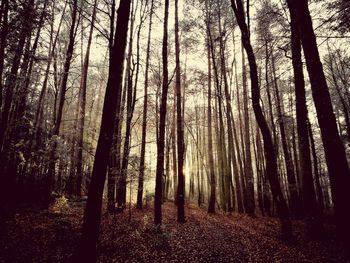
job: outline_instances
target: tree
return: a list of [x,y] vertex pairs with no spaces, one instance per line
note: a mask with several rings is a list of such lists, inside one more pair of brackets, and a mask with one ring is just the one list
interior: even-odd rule
[[[5,91],[4,101],[3,105],[1,109],[0,130],[0,157],[3,162],[4,154],[6,154],[6,149],[4,149],[4,145],[6,134],[8,130],[9,117],[15,89],[18,72],[20,66],[21,60],[24,50],[24,46],[27,40],[28,32],[32,31],[33,22],[32,19],[34,4],[34,0],[30,0],[24,4],[23,9],[23,13],[21,19],[21,28],[18,41],[10,70],[9,75],[6,79],[4,87],[6,92]],[[7,18],[6,17],[7,13],[6,11],[4,21],[5,25],[5,31],[4,33],[6,37],[6,23]],[[5,0],[4,6],[5,4],[4,10],[7,11],[7,4]],[[2,43],[5,45],[5,42]]]
[[48,200],[49,202],[52,189],[54,185],[55,173],[56,158],[57,142],[57,138],[60,134],[60,130],[62,119],[64,103],[65,103],[67,88],[68,78],[69,74],[74,51],[75,41],[77,30],[79,24],[77,14],[78,16],[78,4],[77,0],[75,0],[71,3],[72,7],[71,19],[72,18],[69,30],[69,38],[66,53],[62,78],[60,83],[57,113],[57,115],[54,111],[54,124],[52,134],[54,142],[51,150],[50,157],[50,163],[48,172],[46,182]]
[[183,166],[184,166],[184,153],[185,149],[184,140],[184,132],[182,110],[181,84],[181,78],[180,55],[179,30],[178,19],[178,0],[175,0],[175,44],[176,66],[175,72],[176,76],[176,99],[177,121],[177,145],[178,177],[177,200],[178,212],[178,216],[177,221],[183,223],[185,222],[185,213],[184,209],[185,197],[185,186]]
[[7,39],[6,40],[8,33],[8,17],[9,5],[8,0],[3,0],[1,3],[1,8],[0,6],[1,13],[1,17],[0,19],[1,25],[0,52],[0,108],[2,108],[3,94],[4,91],[3,86],[3,74],[5,58],[5,51]]
[[210,193],[208,209],[208,213],[215,213],[216,195],[216,179],[214,169],[213,143],[212,140],[212,108],[211,104],[212,98],[211,100],[212,92],[211,88],[212,86],[211,51],[211,46],[212,44],[210,30],[210,22],[209,5],[209,1],[207,0],[205,2],[206,31],[207,31],[206,41],[207,49],[208,71],[208,158],[210,178]]
[[291,20],[290,24],[291,32],[291,45],[294,80],[296,103],[297,132],[298,134],[298,147],[300,159],[300,165],[302,181],[302,191],[303,209],[306,217],[307,229],[307,234],[312,237],[322,234],[322,227],[320,223],[320,216],[317,205],[315,191],[313,182],[310,146],[308,127],[308,113],[306,101],[304,76],[303,73],[303,67],[301,55],[301,47],[300,36],[296,19],[296,14],[294,8],[289,8]]
[[76,172],[75,193],[79,196],[81,193],[81,187],[83,175],[83,151],[84,131],[85,121],[86,103],[87,81],[89,66],[90,54],[93,32],[95,24],[96,16],[98,6],[98,2],[99,1],[95,0],[93,4],[92,17],[91,19],[90,28],[87,45],[84,61],[79,92],[78,96],[79,100],[78,107],[79,111],[78,116],[78,129],[77,131],[78,135],[77,144],[78,142],[77,149],[77,163]]
[[337,230],[339,237],[348,244],[350,243],[350,216],[348,212],[348,201],[350,198],[348,188],[350,184],[350,172],[347,161],[344,146],[340,138],[328,88],[318,50],[315,33],[313,29],[311,16],[308,7],[308,0],[296,1],[288,0],[289,8],[294,9],[296,14],[298,26],[310,81],[311,85],[313,99],[316,107],[317,117],[319,123],[331,185],[332,194],[335,211]]
[[238,24],[240,28],[242,37],[242,42],[248,58],[250,68],[251,88],[252,102],[254,113],[262,135],[264,143],[264,149],[266,161],[266,169],[274,200],[276,204],[277,214],[281,223],[281,233],[283,239],[292,239],[292,227],[286,202],[283,196],[278,178],[277,169],[277,159],[270,131],[260,105],[260,91],[257,68],[254,52],[250,42],[250,38],[246,21],[245,21],[243,4],[241,0],[231,0],[232,7]]
[[147,121],[148,99],[149,71],[150,57],[151,39],[152,25],[152,21],[154,10],[154,0],[151,0],[150,9],[149,7],[150,13],[147,44],[146,57],[145,68],[144,91],[143,117],[142,126],[142,135],[140,163],[139,174],[138,184],[137,205],[137,209],[142,209],[143,189],[144,182],[145,160],[146,141]]
[[120,100],[120,92],[121,86],[126,44],[127,40],[128,23],[130,12],[130,1],[126,0],[121,0],[119,4],[117,22],[115,32],[114,42],[111,55],[110,73],[108,79],[104,103],[101,123],[100,134],[97,145],[91,180],[88,195],[84,216],[82,235],[79,246],[72,258],[73,263],[83,260],[87,262],[96,262],[96,243],[98,238],[101,218],[102,196],[107,169],[108,159],[112,141],[114,124],[117,108],[116,101]]
[[[132,2],[130,24],[129,47],[127,59],[125,80],[125,84],[123,98],[124,102],[124,94],[126,94],[126,114],[125,135],[120,175],[118,179],[117,197],[117,201],[118,211],[123,211],[126,206],[126,195],[127,173],[128,162],[130,150],[131,138],[131,123],[133,115],[136,96],[136,89],[134,89],[134,84],[133,80],[135,72],[135,68],[132,64],[133,52],[133,44],[134,26],[136,15],[136,11],[135,5],[133,0]],[[136,79],[135,84],[137,86],[137,81]],[[121,132],[121,127],[118,131]]]
[[154,203],[154,223],[159,226],[162,222],[162,212],[161,208],[162,202],[162,191],[164,168],[164,160],[165,138],[166,115],[167,107],[167,99],[169,82],[168,71],[168,28],[169,6],[169,0],[165,0],[164,7],[163,39],[162,50],[163,75],[162,86],[162,91],[159,112],[159,126],[157,138],[157,153],[156,176],[155,194]]

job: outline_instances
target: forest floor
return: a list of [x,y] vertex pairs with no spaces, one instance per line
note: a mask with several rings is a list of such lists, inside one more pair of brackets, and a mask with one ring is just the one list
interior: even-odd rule
[[[150,207],[143,211],[131,210],[131,219],[128,211],[122,214],[112,216],[104,215],[102,219],[101,233],[98,248],[100,262],[227,262],[346,262],[342,256],[341,250],[334,239],[334,227],[326,225],[328,237],[322,241],[314,241],[306,240],[303,236],[303,224],[299,221],[293,221],[296,242],[292,244],[282,242],[279,238],[279,224],[276,218],[259,217],[254,219],[239,214],[227,215],[219,213],[214,215],[208,215],[206,210],[189,205],[186,209],[186,224],[180,224],[176,223],[176,210],[173,203],[164,203],[163,208],[163,225],[160,230],[153,226],[153,211]],[[64,199],[60,199],[49,210],[43,210],[30,206],[25,206],[3,222],[0,231],[0,262],[22,263],[37,262],[65,262],[72,253],[78,242],[82,222],[83,202],[68,202]]]

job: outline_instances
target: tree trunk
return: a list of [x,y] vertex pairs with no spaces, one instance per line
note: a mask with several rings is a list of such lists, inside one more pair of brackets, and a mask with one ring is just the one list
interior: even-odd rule
[[146,57],[145,68],[144,91],[143,117],[142,126],[142,136],[140,160],[139,173],[138,185],[137,204],[137,209],[142,209],[143,189],[144,181],[145,159],[146,138],[147,124],[147,120],[148,98],[148,85],[149,77],[148,79],[149,73],[150,56],[151,40],[152,25],[153,11],[153,0],[151,0],[150,13],[148,33],[147,46]]
[[[42,122],[42,118],[44,109],[44,101],[46,93],[49,78],[50,70],[51,63],[55,56],[55,50],[58,39],[58,38],[63,20],[68,2],[66,1],[64,6],[58,27],[57,32],[54,39],[52,37],[54,30],[54,14],[51,19],[51,23],[50,27],[51,33],[50,45],[48,54],[47,65],[45,71],[43,83],[42,88],[40,92],[38,103],[34,120],[34,141],[37,145],[39,141],[40,135],[40,130]],[[53,8],[54,10],[55,6],[53,3]]]
[[226,198],[227,208],[228,212],[232,213],[231,190],[232,172],[231,165],[235,165],[233,162],[233,151],[234,151],[232,122],[231,113],[232,115],[231,96],[229,90],[229,85],[227,77],[226,63],[225,52],[225,47],[224,43],[223,36],[221,21],[221,11],[219,8],[219,35],[221,36],[219,41],[220,43],[220,55],[221,69],[223,77],[224,83],[224,89],[226,101],[226,115],[228,138],[228,142],[227,161],[225,166],[226,170],[225,175],[225,179],[226,183],[225,184]]
[[[8,0],[2,0],[1,5],[1,23],[2,27],[1,25],[0,50],[0,108],[2,111],[3,91],[4,93],[3,84],[3,75],[5,56],[5,49],[7,44],[8,24],[8,17],[9,5]],[[1,152],[1,147],[0,150]]]
[[[120,171],[120,148],[121,142],[120,131],[121,127],[120,123],[121,117],[121,111],[120,107],[121,99],[117,100],[116,110],[115,127],[113,133],[112,145],[110,153],[109,160],[107,178],[107,211],[111,214],[115,212],[116,182],[116,178],[118,178]],[[114,39],[114,33],[115,15],[116,5],[115,0],[112,0],[111,7],[110,20],[109,44],[109,65],[111,65],[113,59],[112,55]],[[122,88],[120,88],[118,96],[121,96]],[[113,74],[110,66],[109,70],[109,74]]]
[[78,136],[77,143],[77,160],[76,175],[75,190],[75,194],[79,196],[81,195],[81,187],[83,176],[83,150],[84,132],[86,104],[87,79],[89,66],[90,52],[93,33],[96,18],[96,14],[98,2],[99,1],[95,0],[93,6],[91,23],[90,24],[90,30],[87,45],[84,61],[80,87],[79,92],[79,100],[78,104],[79,106],[78,125],[77,138]]
[[350,143],[350,119],[348,111],[346,102],[342,94],[341,95],[341,90],[339,86],[335,72],[334,66],[335,60],[334,56],[331,53],[328,46],[328,48],[329,60],[331,73],[333,82],[337,92],[339,98],[342,105],[346,127],[347,139]]
[[88,197],[84,215],[84,220],[82,232],[82,237],[80,244],[73,257],[72,262],[79,262],[83,260],[87,262],[96,262],[96,244],[99,233],[101,217],[102,199],[104,184],[106,177],[108,159],[110,152],[117,109],[117,101],[120,101],[120,91],[121,87],[126,44],[127,40],[128,23],[130,12],[130,1],[126,0],[121,0],[118,11],[118,15],[111,61],[110,70],[106,91],[101,122],[100,135],[98,140]]
[[293,1],[295,0],[288,0],[291,9],[294,9],[300,34],[310,80],[311,84],[312,93],[315,105],[323,143],[325,151],[325,155],[329,173],[336,217],[337,232],[339,237],[349,245],[350,243],[350,214],[348,213],[349,207],[350,193],[347,188],[350,184],[350,172],[346,157],[344,146],[340,138],[328,88],[318,50],[315,34],[313,28],[307,0]]
[[77,21],[78,5],[77,0],[74,0],[72,4],[72,11],[71,15],[72,19],[69,32],[69,40],[67,48],[63,71],[63,75],[61,80],[61,84],[59,90],[58,106],[56,115],[54,111],[55,120],[54,125],[52,132],[53,140],[54,140],[51,151],[50,156],[50,161],[49,168],[46,180],[47,194],[48,201],[49,201],[52,189],[54,183],[55,173],[56,154],[57,142],[57,138],[59,135],[63,112],[63,110],[67,88],[68,79],[74,48],[76,34],[78,25],[76,27]]
[[231,0],[232,7],[234,11],[238,24],[241,30],[242,38],[242,42],[247,54],[250,68],[252,99],[253,109],[260,129],[263,137],[266,162],[266,168],[274,200],[276,204],[277,212],[279,218],[281,222],[281,233],[283,239],[292,239],[292,227],[286,202],[284,198],[278,178],[277,165],[277,160],[272,139],[271,134],[261,108],[260,101],[260,91],[259,82],[255,57],[250,41],[249,33],[245,19],[243,6],[241,0]]
[[163,68],[163,76],[162,87],[161,102],[159,113],[159,129],[157,141],[157,154],[156,177],[155,193],[154,204],[154,223],[159,226],[162,222],[162,211],[161,207],[162,203],[162,183],[164,171],[164,159],[165,137],[166,116],[167,104],[167,99],[169,82],[168,75],[168,27],[169,5],[169,0],[165,0],[164,7],[164,13],[163,36],[162,54]]
[[[244,146],[244,142],[241,138],[242,151],[241,151],[239,141],[238,134],[235,127],[235,124],[233,124],[233,128],[235,143],[237,151],[237,159],[239,166],[239,173],[235,173],[234,175],[236,188],[237,192],[237,204],[238,212],[240,213],[244,213],[244,208],[243,197],[245,189],[245,187],[243,183],[241,183],[241,179],[243,179],[243,164],[241,156],[241,152],[244,157],[245,155]],[[240,97],[239,89],[240,87],[238,82],[237,63],[236,57],[235,38],[233,34],[234,54],[234,64],[235,76],[236,88],[237,106],[239,126],[239,131],[242,139],[243,137],[242,122],[240,106],[240,100],[239,95]],[[232,122],[234,119],[232,115],[232,117]]]
[[16,83],[18,71],[23,53],[24,46],[29,32],[32,30],[32,14],[34,6],[34,0],[31,0],[24,4],[25,15],[23,19],[20,32],[18,41],[9,74],[5,82],[5,93],[3,106],[1,110],[0,129],[0,154],[1,152],[0,160],[4,161],[3,160],[3,154],[5,154],[3,147],[8,128],[11,106],[13,102],[13,97],[15,90]]
[[127,67],[126,72],[127,76],[127,80],[125,88],[127,93],[126,108],[126,115],[125,132],[123,152],[122,159],[121,169],[121,173],[117,185],[117,203],[118,211],[123,211],[126,207],[126,199],[127,169],[128,165],[130,148],[131,138],[131,123],[133,112],[132,114],[133,90],[133,80],[134,70],[131,66],[132,50],[133,41],[131,37],[133,34],[133,20],[132,18],[130,29],[129,50]]
[[[213,145],[212,138],[213,137],[212,132],[212,118],[211,93],[212,93],[211,89],[212,85],[211,70],[210,47],[211,43],[210,44],[209,36],[207,36],[207,42],[208,76],[208,114],[207,112],[208,118],[208,157],[210,180],[210,195],[209,199],[208,212],[211,213],[215,213],[216,190],[216,181],[214,167]],[[207,23],[207,31],[209,28],[209,20]]]
[[185,149],[184,138],[184,132],[182,110],[181,82],[180,52],[179,34],[178,15],[178,0],[175,0],[175,45],[176,67],[175,71],[176,77],[176,98],[177,120],[177,156],[178,176],[177,199],[177,221],[181,223],[185,223],[185,213],[184,209],[185,197],[185,191],[184,170],[183,172],[184,164],[184,153]]
[[244,173],[246,180],[245,179],[246,185],[246,201],[245,203],[246,207],[246,211],[250,217],[255,217],[255,206],[254,185],[254,181],[252,165],[251,153],[250,130],[250,124],[248,106],[248,88],[246,74],[246,70],[245,55],[242,49],[242,63],[243,95],[243,103],[244,125],[245,157],[244,155],[245,162]]
[[309,121],[307,121],[308,134],[310,139],[311,149],[312,156],[313,160],[313,163],[314,175],[316,183],[317,197],[320,210],[322,211],[324,208],[325,207],[323,194],[321,184],[321,180],[320,176],[318,159],[316,151],[314,139],[311,125]]
[[280,134],[285,163],[287,177],[288,183],[288,188],[290,196],[290,209],[291,213],[298,217],[300,216],[301,210],[298,193],[296,179],[294,171],[293,162],[289,149],[287,139],[284,120],[284,116],[282,108],[283,102],[283,97],[281,100],[276,76],[275,61],[274,55],[271,50],[272,71],[273,69],[274,84],[276,100],[276,104]]
[[308,118],[305,90],[305,86],[301,53],[301,47],[300,36],[297,23],[295,10],[289,6],[289,8],[291,19],[291,36],[292,58],[294,77],[296,104],[297,131],[298,135],[298,144],[300,159],[302,186],[302,191],[303,209],[305,213],[307,225],[307,234],[313,238],[322,233],[322,226],[320,221],[320,217],[317,206],[315,192],[312,175],[312,170],[310,153],[309,134],[307,122]]

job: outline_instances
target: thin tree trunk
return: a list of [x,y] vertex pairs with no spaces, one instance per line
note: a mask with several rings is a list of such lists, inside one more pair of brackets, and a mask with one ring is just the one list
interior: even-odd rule
[[[125,133],[122,160],[121,169],[121,173],[117,185],[118,186],[117,191],[117,200],[118,211],[123,211],[126,207],[126,186],[128,161],[129,157],[131,138],[131,127],[132,113],[133,91],[133,80],[134,70],[131,66],[132,50],[132,42],[133,42],[132,38],[130,37],[129,41],[129,46],[128,63],[126,71],[127,76],[127,80],[125,88],[127,93],[126,108],[127,108],[126,113]],[[130,35],[131,37],[133,35],[133,27],[132,25],[133,21],[132,19],[130,29]]]
[[164,13],[163,36],[162,54],[163,68],[163,76],[162,87],[161,102],[159,116],[159,129],[157,141],[157,154],[156,177],[155,193],[154,204],[154,223],[159,226],[162,222],[162,207],[161,209],[162,201],[162,183],[164,171],[164,158],[165,136],[166,117],[167,103],[167,99],[169,82],[168,73],[168,28],[169,6],[169,0],[165,0],[164,7]]
[[16,83],[18,71],[23,53],[24,46],[29,32],[31,32],[32,28],[32,13],[34,6],[34,0],[30,0],[24,5],[24,9],[26,14],[24,18],[23,16],[22,27],[20,31],[18,43],[16,47],[15,54],[13,58],[12,63],[8,77],[6,78],[5,87],[5,93],[4,102],[1,113],[0,126],[0,148],[1,158],[2,162],[4,151],[3,147],[4,143],[6,134],[9,127],[8,126],[11,107],[13,101],[14,89]]
[[231,190],[232,172],[231,165],[233,165],[233,155],[232,151],[234,150],[233,137],[233,132],[231,114],[232,114],[231,97],[229,90],[229,85],[227,77],[226,63],[225,54],[225,47],[223,39],[223,35],[221,23],[221,11],[219,8],[219,27],[220,41],[219,39],[220,45],[220,55],[221,69],[223,77],[224,83],[224,89],[226,101],[226,115],[228,135],[228,146],[226,168],[225,178],[226,184],[225,183],[226,198],[227,208],[228,212],[232,213]]
[[272,139],[271,134],[261,108],[260,101],[260,91],[259,82],[255,57],[250,41],[249,33],[245,19],[243,6],[241,0],[231,0],[232,7],[234,11],[238,24],[241,30],[243,44],[247,54],[250,68],[251,85],[252,95],[252,103],[254,112],[263,137],[266,162],[266,168],[274,200],[276,204],[277,212],[279,218],[281,222],[281,230],[282,238],[287,239],[292,239],[292,228],[288,208],[281,189],[280,182],[278,181],[277,160]]
[[[211,43],[210,42],[209,36],[207,36],[207,48],[208,70],[208,114],[207,112],[208,118],[208,156],[210,185],[210,195],[209,199],[208,212],[211,213],[215,213],[216,190],[216,181],[214,167],[213,147],[212,136],[213,138],[212,131],[212,116],[211,95],[212,91],[211,90],[212,84],[211,75],[212,77],[211,70],[210,47]],[[209,29],[209,22],[208,20],[207,29],[208,31]]]
[[177,120],[177,156],[178,176],[177,199],[177,221],[181,223],[185,223],[185,213],[184,209],[185,197],[185,191],[184,170],[183,172],[184,164],[184,153],[185,149],[184,138],[184,132],[182,110],[181,82],[180,52],[179,34],[178,15],[178,0],[175,0],[175,45],[176,67],[175,71],[176,77],[176,98]]
[[300,216],[301,210],[297,189],[296,177],[295,176],[292,157],[288,146],[287,137],[285,127],[283,110],[282,109],[283,103],[283,99],[280,98],[280,93],[278,87],[277,79],[276,77],[275,60],[273,52],[271,50],[272,71],[273,69],[274,84],[276,100],[276,104],[278,118],[278,122],[280,130],[280,134],[285,163],[287,177],[288,183],[288,188],[290,196],[290,209],[291,213],[298,217]]
[[[4,93],[3,84],[3,74],[5,58],[5,49],[7,44],[8,26],[8,17],[9,5],[8,0],[2,0],[1,5],[1,26],[0,48],[0,109],[2,112],[3,91]],[[1,147],[0,150],[1,152]]]
[[[240,104],[240,97],[239,99],[240,94],[239,91],[240,87],[238,81],[237,65],[236,56],[235,39],[233,35],[234,53],[234,64],[235,76],[236,88],[237,106],[239,126],[239,130],[241,137],[242,152],[240,149],[238,134],[235,127],[235,124],[233,124],[233,128],[235,143],[237,151],[237,158],[239,166],[239,173],[235,173],[234,175],[236,188],[237,190],[237,204],[238,212],[240,213],[244,213],[244,207],[243,198],[245,190],[245,186],[241,180],[242,179],[243,179],[244,174],[243,167],[244,167],[241,156],[241,151],[243,156],[245,156],[242,125],[241,109]],[[232,122],[234,119],[232,115],[232,117]]]
[[265,40],[265,70],[266,90],[268,102],[269,110],[269,116],[271,124],[273,136],[273,140],[276,151],[277,149],[278,151],[277,135],[275,121],[274,123],[273,110],[272,101],[270,87],[269,74],[269,70],[268,66],[269,58],[268,44],[268,40]]
[[77,144],[77,160],[76,175],[75,190],[75,194],[79,196],[81,195],[81,187],[83,176],[83,149],[84,133],[85,119],[86,103],[87,81],[89,66],[90,52],[93,33],[96,17],[97,8],[98,4],[98,0],[95,0],[93,6],[91,23],[90,24],[90,29],[89,34],[86,51],[84,61],[82,74],[80,87],[79,92],[79,102],[78,129],[77,133],[78,137]]
[[35,56],[37,48],[39,43],[39,39],[41,35],[41,31],[43,26],[46,13],[46,9],[48,4],[48,0],[45,0],[42,11],[41,12],[39,20],[37,27],[38,27],[35,39],[33,43],[33,45],[28,55],[28,69],[24,77],[24,82],[19,92],[19,96],[20,98],[18,102],[18,107],[16,110],[16,114],[14,118],[16,120],[22,120],[23,116],[24,116],[27,98],[28,91],[31,80],[33,68],[35,61]]
[[[65,1],[65,3],[60,20],[58,27],[57,32],[54,39],[50,38],[50,45],[46,68],[45,72],[44,77],[42,88],[40,92],[38,103],[34,120],[34,140],[36,144],[38,144],[40,132],[40,128],[42,123],[42,119],[44,108],[44,101],[46,93],[49,77],[51,63],[52,61],[55,57],[55,50],[58,39],[58,38],[65,13],[68,1]],[[51,27],[51,38],[53,34],[54,20],[54,15],[52,16]],[[53,3],[53,8],[54,10],[55,6]]]
[[255,206],[254,185],[254,181],[252,165],[251,153],[250,130],[250,124],[248,106],[248,88],[246,74],[246,69],[245,56],[243,50],[243,45],[242,47],[242,63],[243,95],[243,101],[244,123],[244,131],[245,139],[244,137],[245,145],[245,157],[244,155],[245,162],[245,166],[244,173],[246,180],[245,179],[246,185],[246,211],[250,217],[255,217]]
[[[310,141],[311,150],[313,162],[314,175],[316,183],[316,188],[317,196],[319,207],[321,211],[323,210],[325,206],[324,203],[324,199],[321,185],[320,181],[321,181],[320,177],[319,168],[319,164],[317,155],[316,150],[313,133],[311,125],[309,121],[307,121],[308,134]],[[311,166],[310,169],[312,169]],[[309,151],[310,153],[310,148]],[[311,158],[310,161],[311,163]]]
[[[77,0],[74,0],[72,4],[72,11],[71,15],[72,19],[69,32],[69,37],[64,66],[63,70],[63,74],[59,90],[57,114],[54,112],[55,119],[54,126],[52,132],[53,137],[58,137],[59,135],[63,112],[63,110],[67,88],[68,78],[72,59],[73,55],[75,40],[77,29],[77,21],[78,5]],[[46,184],[47,190],[48,201],[51,194],[51,191],[54,183],[55,173],[56,154],[57,142],[56,138],[54,138],[54,142],[51,150],[50,157],[50,161],[48,173],[46,180],[47,180]]]
[[[120,171],[120,151],[121,139],[120,134],[121,124],[119,124],[121,121],[121,109],[120,105],[121,101],[119,98],[117,106],[116,104],[116,110],[115,127],[113,133],[112,146],[109,158],[108,170],[107,179],[107,209],[108,213],[112,214],[115,210],[115,206],[116,178],[118,178]],[[116,5],[115,0],[112,0],[111,7],[110,19],[109,24],[110,22],[109,43],[109,66],[113,63],[112,61],[113,57],[112,57],[114,38],[114,33],[115,15]],[[122,92],[122,88],[120,88],[118,96],[120,97]],[[109,74],[113,74],[110,66],[109,70]]]
[[142,136],[140,160],[139,173],[138,185],[137,204],[137,209],[142,209],[143,189],[144,181],[145,159],[146,140],[147,122],[148,97],[149,66],[150,62],[151,35],[152,31],[152,27],[153,9],[154,2],[155,1],[151,0],[150,13],[148,33],[147,47],[146,56],[145,70],[144,91],[144,98],[143,111],[142,132]]
[[346,103],[345,99],[344,99],[339,86],[336,75],[335,76],[334,61],[334,57],[331,53],[328,46],[328,50],[330,62],[330,68],[333,82],[337,92],[339,98],[342,105],[344,116],[346,128],[347,138],[350,143],[350,119],[349,114]]

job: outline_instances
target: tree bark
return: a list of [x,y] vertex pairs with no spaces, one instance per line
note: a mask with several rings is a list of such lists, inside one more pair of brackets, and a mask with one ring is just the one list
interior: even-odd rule
[[3,75],[5,56],[5,49],[7,44],[8,24],[8,17],[9,5],[8,0],[2,0],[1,5],[1,21],[2,27],[1,27],[0,48],[0,108],[2,111],[3,91],[4,93],[3,86]]
[[167,99],[169,82],[168,71],[168,28],[169,6],[169,0],[165,0],[164,7],[163,39],[162,50],[163,73],[162,90],[160,106],[159,119],[159,129],[157,141],[157,154],[156,177],[155,193],[154,204],[154,223],[159,226],[162,222],[162,207],[161,209],[162,201],[162,183],[164,171],[164,159],[165,137],[166,116],[167,106]]
[[231,165],[236,166],[233,162],[233,150],[234,152],[233,136],[232,119],[231,117],[232,113],[231,96],[229,90],[229,85],[227,77],[226,63],[225,52],[225,46],[224,42],[221,21],[221,11],[219,6],[219,35],[221,36],[219,40],[220,48],[220,58],[222,75],[224,82],[224,90],[226,101],[226,115],[227,131],[228,135],[227,136],[228,142],[227,161],[225,166],[226,170],[225,175],[225,180],[226,204],[228,212],[232,213],[232,198],[231,194],[231,190],[232,172]]
[[184,138],[184,132],[182,110],[181,82],[180,52],[179,32],[178,15],[178,0],[175,0],[175,48],[176,66],[175,71],[176,77],[176,99],[177,121],[177,162],[178,170],[177,205],[177,221],[181,223],[185,223],[185,210],[184,212],[185,194],[184,167],[184,153],[185,149]]
[[116,101],[120,101],[120,91],[121,87],[126,44],[127,40],[128,23],[130,12],[130,1],[126,0],[121,0],[118,11],[118,15],[111,61],[110,70],[106,91],[101,122],[100,135],[98,140],[88,197],[84,215],[84,220],[82,232],[82,236],[79,247],[72,258],[72,262],[79,262],[83,260],[87,262],[96,262],[96,244],[99,233],[101,217],[102,199],[104,184],[106,177],[108,159],[110,152],[116,116],[117,106]]
[[47,194],[48,201],[49,201],[53,185],[54,185],[55,174],[56,154],[57,142],[57,138],[60,134],[60,130],[63,112],[63,109],[65,101],[65,97],[67,89],[68,78],[71,64],[74,50],[75,39],[78,25],[76,27],[77,21],[78,5],[77,0],[74,0],[72,4],[72,12],[71,14],[72,20],[69,31],[69,37],[65,60],[64,64],[63,73],[59,90],[57,114],[54,110],[54,126],[52,132],[52,136],[54,141],[52,147],[50,154],[50,160],[48,172],[46,180]]
[[76,176],[76,180],[74,190],[75,188],[75,194],[79,196],[81,195],[81,188],[83,176],[83,149],[84,133],[85,119],[86,103],[87,81],[89,66],[90,52],[93,33],[96,17],[98,2],[99,1],[95,0],[93,6],[91,23],[90,24],[90,28],[86,51],[84,61],[78,98],[79,97],[78,107],[79,107],[78,119],[77,142],[77,159]]
[[244,136],[245,146],[245,157],[244,155],[245,162],[244,173],[246,185],[246,200],[245,204],[246,211],[250,217],[255,217],[255,206],[254,185],[254,181],[252,165],[251,152],[250,129],[250,124],[248,106],[248,88],[246,74],[246,70],[245,55],[242,49],[242,63],[243,95],[243,103],[244,125],[244,132],[245,138]]
[[346,157],[344,146],[340,138],[327,84],[319,54],[315,35],[312,24],[312,21],[308,7],[308,0],[302,0],[298,1],[292,0],[288,0],[289,7],[295,10],[300,35],[306,61],[307,68],[311,84],[312,93],[316,109],[318,121],[320,126],[321,133],[330,180],[336,218],[337,232],[339,237],[349,245],[350,243],[350,214],[348,213],[349,207],[350,193],[347,188],[350,184],[350,172]]
[[317,155],[316,150],[313,133],[311,125],[309,121],[307,121],[308,135],[309,135],[311,150],[313,162],[313,165],[314,175],[316,183],[317,199],[319,207],[322,212],[325,207],[323,192],[322,193],[321,180],[321,175],[319,171],[319,164]]
[[138,183],[137,206],[138,209],[142,209],[143,203],[142,201],[143,197],[144,178],[145,164],[146,137],[147,127],[147,121],[148,99],[148,93],[149,71],[150,58],[151,38],[152,28],[153,8],[154,2],[155,1],[151,0],[150,13],[148,33],[147,46],[146,56],[145,69],[144,90],[144,94],[143,113],[141,147],[140,159],[139,174]]
[[295,174],[294,172],[293,161],[289,149],[288,145],[286,132],[285,127],[283,110],[282,105],[283,107],[283,98],[281,99],[277,80],[276,76],[275,61],[274,55],[271,50],[271,58],[273,74],[274,86],[275,90],[276,104],[281,141],[285,164],[288,183],[288,188],[290,196],[290,201],[289,206],[292,214],[298,217],[300,216],[301,211]]
[[[210,51],[210,43],[209,36],[207,36],[207,42],[208,76],[208,114],[207,112],[208,118],[208,157],[210,180],[210,195],[209,199],[208,212],[211,213],[215,213],[216,190],[216,180],[214,168],[213,144],[212,139],[213,135],[212,134],[212,118],[211,93],[212,81]],[[207,23],[207,29],[209,29],[209,20]]]
[[300,159],[302,186],[302,193],[303,209],[305,213],[307,226],[306,230],[308,235],[312,237],[315,237],[323,232],[319,213],[317,206],[315,192],[312,175],[312,169],[310,151],[308,124],[308,113],[306,101],[304,76],[303,73],[303,68],[301,54],[301,49],[300,34],[298,30],[297,15],[294,9],[293,9],[288,2],[291,19],[291,36],[292,58],[294,77],[296,104],[297,131],[298,135],[298,144]]
[[[52,15],[51,23],[50,27],[51,33],[50,45],[48,54],[47,65],[45,71],[43,83],[42,88],[40,92],[37,109],[36,110],[34,121],[34,141],[37,145],[39,141],[41,124],[42,124],[42,119],[44,108],[44,101],[47,89],[48,82],[49,78],[50,68],[52,61],[55,57],[55,50],[58,39],[58,38],[63,20],[68,2],[66,1],[64,6],[58,27],[54,40],[52,36],[54,31],[54,15]],[[55,7],[53,3],[53,11]]]
[[24,46],[29,32],[32,30],[32,22],[34,4],[34,0],[31,0],[24,4],[24,11],[25,11],[22,23],[22,27],[20,31],[19,37],[9,74],[5,82],[5,93],[3,106],[1,110],[0,129],[0,158],[3,162],[3,157],[4,151],[3,147],[8,128],[9,119],[11,107],[13,101],[13,97],[15,89],[18,71],[23,53]]
[[133,89],[134,66],[132,66],[133,48],[133,40],[134,28],[135,16],[136,10],[134,10],[134,1],[132,1],[130,25],[129,40],[129,47],[127,60],[126,71],[126,79],[125,86],[127,98],[126,101],[126,115],[125,132],[123,152],[121,166],[121,172],[117,184],[117,203],[118,211],[123,211],[126,207],[126,191],[127,169],[128,165],[130,148],[131,138],[131,124],[133,113],[133,102],[134,98]]
[[254,112],[263,137],[266,162],[266,168],[274,200],[276,204],[277,213],[281,223],[281,233],[283,239],[292,239],[292,227],[286,202],[284,198],[278,178],[277,165],[277,160],[272,139],[271,134],[261,108],[260,101],[260,91],[259,82],[255,57],[252,46],[251,46],[249,34],[246,22],[245,22],[243,6],[241,0],[231,0],[232,7],[236,17],[236,19],[241,30],[242,38],[242,42],[247,54],[250,68],[252,103]]

